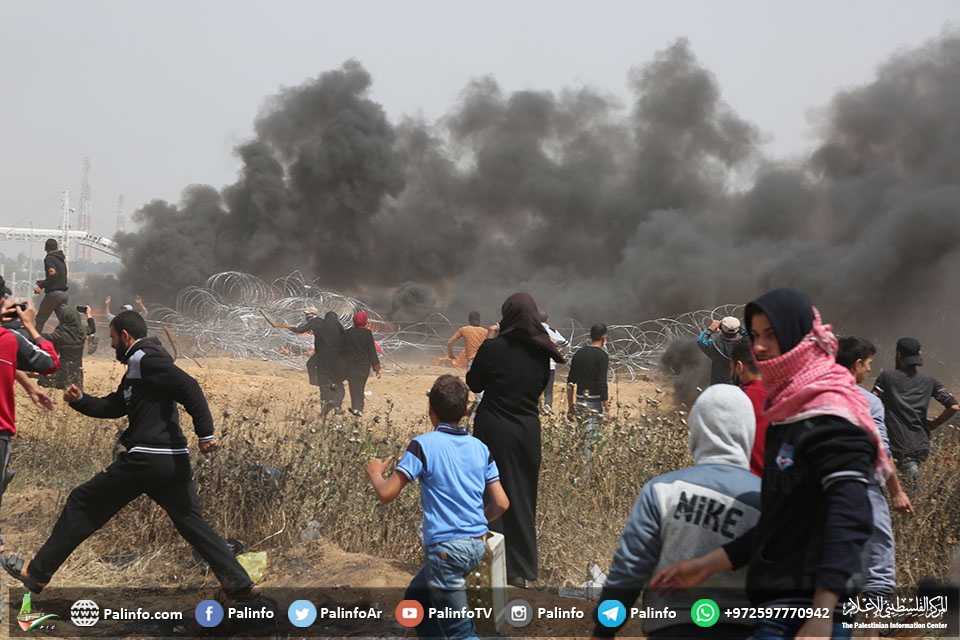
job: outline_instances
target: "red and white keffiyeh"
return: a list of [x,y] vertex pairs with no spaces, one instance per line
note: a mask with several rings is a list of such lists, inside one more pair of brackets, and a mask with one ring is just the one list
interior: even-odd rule
[[838,340],[830,325],[823,325],[817,308],[813,307],[814,318],[812,330],[793,349],[775,358],[763,361],[756,360],[767,395],[762,415],[773,423],[791,423],[817,416],[830,415],[838,416],[866,430],[871,436],[878,450],[873,470],[878,481],[882,482],[892,473],[892,467],[876,425],[870,414],[869,406],[850,371],[836,362]]

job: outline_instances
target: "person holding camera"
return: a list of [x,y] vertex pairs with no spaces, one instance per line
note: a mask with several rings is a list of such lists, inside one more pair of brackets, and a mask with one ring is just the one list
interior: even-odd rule
[[[10,440],[16,433],[14,381],[19,382],[27,391],[34,403],[47,410],[52,409],[53,400],[37,388],[27,376],[26,371],[47,375],[59,368],[59,359],[52,343],[38,332],[34,324],[36,312],[31,302],[15,303],[5,297],[11,293],[0,276],[0,499],[9,480],[7,470],[10,458]],[[3,552],[3,543],[0,537],[0,552]]]

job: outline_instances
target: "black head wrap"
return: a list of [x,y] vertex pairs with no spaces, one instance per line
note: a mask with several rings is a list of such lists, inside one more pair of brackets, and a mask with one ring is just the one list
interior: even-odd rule
[[328,311],[323,318],[319,331],[321,341],[325,344],[332,347],[338,345],[342,336],[345,331],[340,322],[338,315],[332,311]]
[[751,332],[752,316],[757,313],[765,314],[774,330],[782,355],[791,350],[812,330],[814,317],[812,300],[803,292],[793,288],[778,288],[764,294],[747,304],[745,311],[745,321],[748,332]]
[[518,292],[507,298],[502,307],[502,318],[500,322],[500,336],[507,336],[527,341],[548,353],[552,359],[559,363],[564,363],[564,358],[549,337],[540,320],[537,306],[533,298],[528,293]]

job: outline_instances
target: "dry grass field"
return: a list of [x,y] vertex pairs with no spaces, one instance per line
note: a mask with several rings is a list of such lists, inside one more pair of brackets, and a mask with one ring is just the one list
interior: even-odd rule
[[[369,587],[405,585],[422,558],[415,532],[421,514],[416,486],[411,486],[391,506],[378,503],[362,469],[369,457],[401,454],[411,437],[428,429],[425,393],[438,374],[456,370],[406,364],[403,371],[388,366],[382,380],[370,379],[365,416],[357,419],[345,413],[320,419],[317,389],[309,386],[304,373],[266,362],[206,359],[201,367],[185,359],[177,362],[199,380],[210,401],[221,448],[206,460],[194,452],[195,478],[207,519],[222,536],[241,540],[249,551],[268,551],[269,565],[262,583],[267,586],[349,585]],[[606,423],[590,469],[584,470],[584,428],[561,414],[543,419],[543,453],[538,516],[541,578],[536,587],[572,586],[583,582],[591,564],[608,567],[623,524],[642,485],[653,476],[692,463],[686,442],[685,408],[672,404],[669,381],[653,375],[649,380],[611,384],[615,418]],[[122,422],[87,418],[69,409],[60,398],[53,413],[41,413],[17,390],[19,435],[14,439],[12,464],[18,474],[4,498],[0,520],[7,549],[30,556],[45,539],[70,489],[110,463]],[[133,503],[79,548],[53,580],[55,586],[215,586],[215,578],[190,563],[191,550],[175,531],[163,512],[145,497]],[[909,586],[922,576],[947,577],[951,550],[957,545],[960,514],[960,447],[955,426],[946,426],[936,438],[935,449],[911,495],[918,516],[911,521],[894,514],[900,584]],[[101,352],[87,362],[86,391],[100,396],[114,389],[124,369]],[[312,520],[318,522],[322,539],[301,543],[301,533]],[[185,412],[182,420],[194,451],[197,444]]]

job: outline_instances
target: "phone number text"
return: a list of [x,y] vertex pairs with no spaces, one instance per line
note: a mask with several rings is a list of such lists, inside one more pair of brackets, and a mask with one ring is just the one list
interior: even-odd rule
[[798,619],[821,618],[829,618],[831,613],[829,608],[793,607],[740,607],[724,609],[724,614],[727,618],[736,619]]

